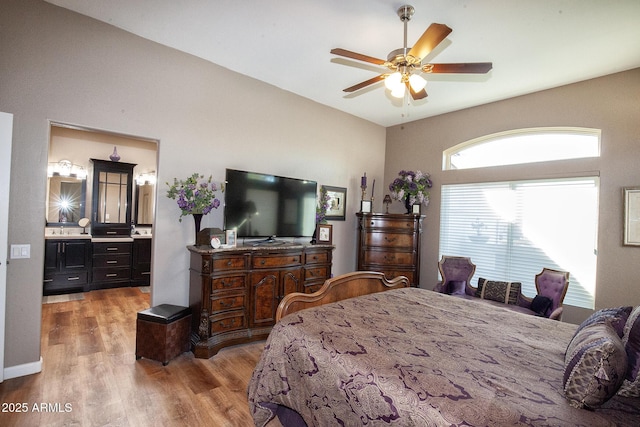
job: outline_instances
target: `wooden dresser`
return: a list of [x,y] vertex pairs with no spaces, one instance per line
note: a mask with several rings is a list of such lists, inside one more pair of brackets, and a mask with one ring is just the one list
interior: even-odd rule
[[277,306],[284,295],[293,292],[314,292],[331,276],[333,245],[282,244],[266,246],[244,246],[226,249],[213,249],[209,246],[189,246],[190,256],[190,281],[189,304],[193,314],[191,340],[194,355],[198,358],[209,358],[226,346],[258,340],[266,339],[274,324]]
[[388,280],[400,276],[408,277],[411,286],[418,287],[420,274],[420,245],[423,216],[414,214],[357,213],[358,221],[358,256],[357,269],[363,271],[375,271],[384,273]]

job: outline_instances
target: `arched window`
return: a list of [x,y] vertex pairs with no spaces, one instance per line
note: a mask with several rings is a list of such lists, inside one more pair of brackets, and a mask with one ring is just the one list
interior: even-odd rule
[[529,163],[578,158],[598,157],[600,152],[600,130],[584,128],[541,128],[523,129],[498,133],[477,138],[457,145],[443,152],[443,170],[462,169]]
[[[533,297],[536,293],[533,277],[545,267],[567,271],[571,274],[569,287],[564,303],[593,310],[594,306],[597,248],[599,176],[578,176],[531,180],[521,180],[443,185],[441,193],[440,255],[469,256],[477,266],[475,278],[481,277],[492,280],[521,281],[524,295]],[[459,169],[585,157],[599,156],[599,131],[581,129],[573,135],[566,128],[556,132],[525,129],[522,133],[517,131],[477,139],[444,151],[450,169]],[[528,151],[527,156],[513,155],[519,151]],[[568,149],[572,146],[576,147],[573,153]]]

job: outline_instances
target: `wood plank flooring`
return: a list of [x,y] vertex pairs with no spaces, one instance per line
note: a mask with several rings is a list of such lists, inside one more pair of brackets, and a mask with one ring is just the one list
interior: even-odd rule
[[138,311],[149,308],[149,294],[142,293],[138,288],[121,288],[84,293],[84,300],[47,304],[43,305],[41,351],[43,359],[42,372],[29,376],[7,380],[0,384],[0,402],[7,411],[10,404],[26,404],[26,413],[0,412],[0,426],[253,426],[248,408],[246,390],[250,377],[264,346],[264,341],[224,349],[210,359],[195,359],[190,352],[182,354],[165,366],[158,362],[145,359],[135,360],[136,315]]

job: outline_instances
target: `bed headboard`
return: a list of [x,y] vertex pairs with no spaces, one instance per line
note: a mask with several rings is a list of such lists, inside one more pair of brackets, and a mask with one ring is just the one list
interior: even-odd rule
[[328,279],[319,290],[311,294],[299,293],[298,292],[287,294],[281,301],[277,309],[276,316],[276,322],[288,314],[304,309],[334,302],[363,295],[384,291],[391,289],[409,287],[409,279],[403,276],[397,277],[391,280],[387,280],[383,273],[367,271],[357,271]]

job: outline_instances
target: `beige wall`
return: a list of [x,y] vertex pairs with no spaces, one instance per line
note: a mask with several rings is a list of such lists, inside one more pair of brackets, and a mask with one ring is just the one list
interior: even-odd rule
[[[437,263],[439,242],[440,188],[442,184],[547,177],[596,172],[600,174],[600,191],[596,309],[615,306],[640,304],[640,247],[622,246],[623,187],[640,185],[640,170],[637,165],[640,158],[640,68],[621,73],[406,124],[387,129],[385,182],[390,183],[400,169],[417,169],[431,173],[434,183],[430,205],[427,209],[423,242],[421,281],[424,287],[432,287],[438,279]],[[602,129],[601,158],[459,171],[442,171],[442,151],[459,143],[485,135],[507,130],[547,126],[570,126]],[[590,312],[567,306],[564,319],[575,323],[584,319]],[[401,209],[400,204],[396,202],[393,207],[397,211]]]
[[[7,323],[5,368],[38,363],[40,357],[40,324],[44,235],[45,199],[49,120],[158,140],[158,180],[160,189],[175,177],[185,178],[197,171],[222,182],[227,167],[312,179],[326,185],[348,187],[347,221],[334,223],[334,275],[355,269],[355,210],[358,206],[360,176],[366,171],[368,176],[382,180],[386,129],[204,61],[148,41],[102,23],[37,0],[3,0],[0,28],[0,110],[14,114],[14,127],[11,180],[9,244],[31,244],[31,259],[12,260],[8,267],[7,294]],[[179,208],[159,189],[154,237],[152,303],[187,304],[188,253],[184,247],[195,240],[191,218],[178,222]],[[218,210],[204,218],[203,225],[222,227],[222,211]],[[95,155],[104,159],[103,151]]]

